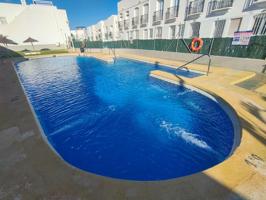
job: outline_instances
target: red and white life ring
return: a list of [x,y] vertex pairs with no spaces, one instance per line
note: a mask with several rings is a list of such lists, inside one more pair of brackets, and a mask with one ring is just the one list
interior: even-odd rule
[[202,39],[200,38],[194,38],[192,41],[191,46],[191,50],[195,52],[197,52],[202,48],[204,43]]

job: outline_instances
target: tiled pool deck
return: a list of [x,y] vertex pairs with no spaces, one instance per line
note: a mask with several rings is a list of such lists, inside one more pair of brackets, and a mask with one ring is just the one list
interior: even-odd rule
[[[55,155],[42,138],[39,130],[18,80],[11,61],[3,60],[0,63],[0,190],[0,199],[95,199],[99,200],[108,199],[122,200],[127,199],[149,200],[164,199],[258,199],[265,199],[266,193],[266,98],[259,94],[233,85],[256,75],[252,72],[237,71],[218,67],[212,67],[209,76],[202,76],[190,79],[159,71],[154,71],[150,74],[165,80],[194,86],[210,93],[214,96],[223,98],[235,109],[239,116],[243,128],[241,143],[232,156],[222,163],[208,170],[189,176],[168,181],[144,182],[134,182],[112,179],[94,175],[72,168]],[[142,57],[134,55],[125,54],[120,56],[149,62],[175,66],[178,66],[182,63],[172,61],[153,58]],[[189,68],[200,71],[206,71],[206,65],[191,65]],[[110,56],[102,54],[90,54],[100,59],[110,61]]]

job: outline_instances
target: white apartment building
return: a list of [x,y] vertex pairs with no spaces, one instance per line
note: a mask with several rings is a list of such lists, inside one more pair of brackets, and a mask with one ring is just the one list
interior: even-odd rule
[[113,15],[111,16],[105,20],[104,21],[104,41],[113,41],[119,39],[120,36],[117,34],[119,34],[118,29],[118,25],[117,16],[115,15]]
[[77,26],[75,30],[71,30],[71,34],[74,39],[82,41],[86,39],[87,39],[88,35],[87,36],[87,31],[86,27],[80,26],[78,28]]
[[65,10],[59,9],[53,5],[51,1],[33,1],[33,4],[27,5],[25,0],[21,0],[21,4],[5,3],[0,3],[0,34],[3,35],[17,43],[19,45],[9,45],[9,48],[16,50],[31,49],[31,44],[27,43],[22,43],[29,37],[36,39],[38,42],[34,43],[35,49],[48,48],[54,49],[55,48],[65,48],[70,46],[71,40],[71,36],[67,14]]
[[184,38],[203,37],[201,38],[224,37],[232,37],[236,31],[253,31],[254,35],[266,35],[266,0],[137,0],[122,0],[118,2],[118,31],[118,40],[147,39],[163,39]]
[[117,16],[115,15],[113,15],[111,16],[105,20],[99,22],[95,25],[89,26],[87,29],[88,39],[91,41],[95,41],[99,40],[104,41],[114,41],[120,38],[118,28],[118,23]]

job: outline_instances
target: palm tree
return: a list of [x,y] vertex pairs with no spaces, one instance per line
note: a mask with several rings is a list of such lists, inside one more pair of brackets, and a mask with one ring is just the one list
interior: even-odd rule
[[17,45],[17,43],[12,40],[8,39],[7,36],[0,35],[0,43],[4,44],[6,46],[9,44]]

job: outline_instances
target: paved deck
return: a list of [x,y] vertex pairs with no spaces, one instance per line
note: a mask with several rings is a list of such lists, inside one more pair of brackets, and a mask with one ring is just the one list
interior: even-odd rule
[[[94,199],[98,200],[109,199],[121,200],[129,199],[144,200],[169,199],[254,199],[264,199],[266,195],[266,150],[265,146],[266,142],[265,110],[266,106],[265,97],[254,92],[235,86],[234,84],[254,76],[254,73],[237,71],[220,68],[212,68],[210,75],[192,79],[180,78],[165,72],[153,71],[152,74],[164,79],[193,85],[209,92],[214,95],[220,96],[234,107],[240,117],[243,128],[241,145],[235,152],[233,156],[222,163],[208,170],[189,176],[168,181],[140,182],[126,181],[102,177],[75,169],[68,165],[58,157],[54,153],[44,141],[39,130],[18,80],[11,61],[0,61],[0,199]],[[159,60],[155,58],[148,58],[131,55],[120,55],[126,57],[176,66],[181,64],[167,60]],[[205,71],[207,66],[199,65],[190,65],[194,69]],[[98,58],[107,59],[108,56],[97,54]]]

